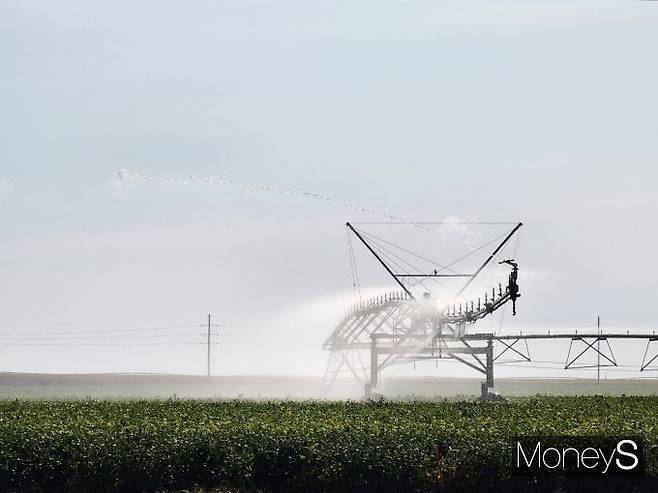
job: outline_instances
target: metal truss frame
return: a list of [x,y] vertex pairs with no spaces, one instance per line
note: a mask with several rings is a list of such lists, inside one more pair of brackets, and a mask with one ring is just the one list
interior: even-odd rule
[[[496,339],[496,341],[505,347],[494,357],[494,361],[499,360],[501,356],[502,356],[509,351],[514,353],[522,359],[518,360],[505,360],[500,362],[503,363],[531,362],[531,360],[528,343],[527,339],[517,338],[509,342],[503,339]],[[523,341],[525,348],[525,353],[522,353],[523,349],[520,350],[514,347],[514,346],[521,341]]]
[[[584,336],[572,336],[566,360],[564,369],[579,368],[577,369],[618,366],[614,353],[607,337],[605,336],[596,336],[592,342],[589,342]],[[603,357],[608,363],[596,364],[573,365],[590,350],[594,351],[599,356]],[[569,359],[574,341],[582,341],[586,347],[572,359],[570,361]],[[602,341],[605,342],[608,348],[609,356],[599,349],[598,343]]]

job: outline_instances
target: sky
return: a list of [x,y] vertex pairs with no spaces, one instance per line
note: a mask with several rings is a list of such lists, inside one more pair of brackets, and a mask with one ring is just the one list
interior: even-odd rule
[[[656,213],[655,184],[658,177],[658,8],[654,2],[558,1],[395,1],[391,2],[243,1],[48,2],[0,0],[0,259],[0,371],[204,373],[206,368],[203,324],[211,312],[215,329],[212,369],[215,374],[321,374],[328,355],[319,348],[355,297],[346,251],[345,222],[383,219],[330,201],[276,192],[281,189],[311,192],[348,204],[412,221],[525,222],[518,246],[522,295],[517,316],[492,319],[476,330],[535,331],[591,327],[598,314],[608,328],[654,329]],[[395,288],[361,251],[362,287],[373,294]],[[228,184],[182,184],[176,180],[190,176],[222,176],[275,190],[271,192]],[[449,257],[435,234],[424,246],[437,260]],[[436,371],[442,375],[473,376],[469,369],[448,364]],[[147,174],[152,180],[117,180],[119,168]],[[643,346],[628,351],[627,364],[639,364]],[[389,234],[400,245],[410,238],[403,227]],[[501,368],[502,375],[528,375],[527,369]],[[471,226],[480,239],[493,233],[485,227]]]

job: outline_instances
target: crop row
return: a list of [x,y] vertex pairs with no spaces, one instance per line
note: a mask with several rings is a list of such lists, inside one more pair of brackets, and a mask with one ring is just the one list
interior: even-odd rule
[[[513,438],[521,435],[641,436],[646,444],[646,478],[619,483],[629,489],[652,485],[658,475],[658,397],[538,397],[501,403],[456,402],[271,402],[166,400],[162,401],[0,401],[0,489],[7,491],[136,491],[181,490],[195,486],[239,491],[430,491],[499,488],[501,484],[533,489],[544,484],[510,476],[510,445]],[[548,490],[566,486],[546,483]]]

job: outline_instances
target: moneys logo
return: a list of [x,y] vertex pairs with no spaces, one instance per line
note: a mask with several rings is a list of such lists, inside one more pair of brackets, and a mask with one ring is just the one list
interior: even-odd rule
[[520,437],[512,441],[512,471],[514,475],[533,476],[635,476],[642,475],[644,471],[644,448],[642,440],[636,437],[580,437],[560,436],[558,437]]

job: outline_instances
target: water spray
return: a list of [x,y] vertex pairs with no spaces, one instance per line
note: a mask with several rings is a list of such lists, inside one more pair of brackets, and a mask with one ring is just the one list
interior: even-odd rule
[[425,226],[414,223],[398,216],[355,205],[335,199],[329,196],[321,194],[288,188],[274,187],[266,185],[260,185],[248,183],[232,178],[220,175],[209,175],[202,177],[189,176],[177,178],[155,177],[145,173],[133,171],[126,169],[119,169],[116,173],[116,177],[121,180],[137,182],[155,182],[176,185],[228,185],[247,190],[252,191],[276,193],[317,200],[327,202],[337,206],[378,217],[407,224],[419,228],[427,230]]

